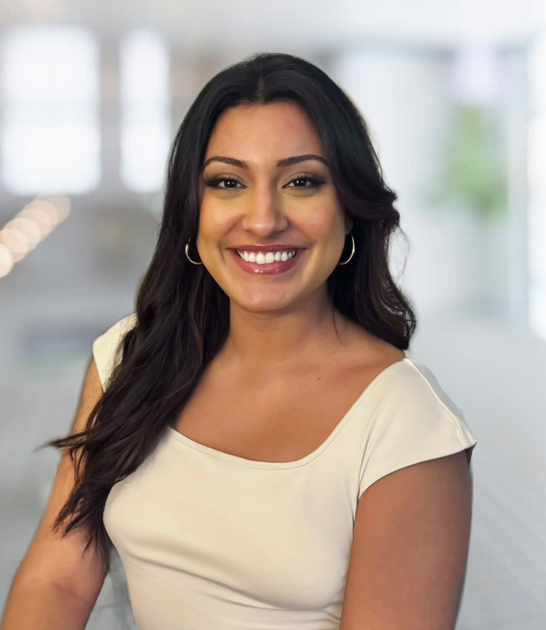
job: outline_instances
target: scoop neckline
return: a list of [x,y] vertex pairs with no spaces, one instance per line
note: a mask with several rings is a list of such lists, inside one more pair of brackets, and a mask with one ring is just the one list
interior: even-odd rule
[[179,442],[204,454],[236,464],[253,468],[276,469],[282,469],[298,467],[307,464],[318,456],[331,444],[360,405],[375,386],[387,375],[403,364],[413,362],[408,356],[398,361],[393,363],[385,368],[375,376],[362,392],[323,443],[312,452],[300,459],[287,462],[272,462],[248,459],[219,450],[193,440],[172,427],[168,424],[168,436]]

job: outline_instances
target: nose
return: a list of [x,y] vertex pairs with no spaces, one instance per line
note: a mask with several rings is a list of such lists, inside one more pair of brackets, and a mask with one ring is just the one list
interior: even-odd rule
[[265,239],[274,234],[285,230],[288,224],[288,219],[283,207],[283,202],[279,193],[270,183],[264,183],[256,186],[252,194],[248,195],[245,201],[246,205],[242,221],[242,228],[246,231],[254,233],[258,237]]

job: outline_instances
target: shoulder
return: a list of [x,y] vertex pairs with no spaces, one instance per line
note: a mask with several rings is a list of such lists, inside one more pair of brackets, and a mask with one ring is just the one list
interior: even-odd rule
[[367,437],[360,470],[360,494],[377,480],[395,470],[420,462],[467,450],[467,459],[469,464],[472,450],[477,442],[468,425],[463,412],[450,397],[429,368],[406,356],[402,361],[392,365],[383,372],[372,386],[365,409]]
[[117,321],[104,332],[95,339],[93,343],[93,352],[96,358],[102,358],[104,352],[110,352],[115,344],[117,344],[126,333],[136,325],[136,313],[131,314],[126,316]]
[[136,313],[132,313],[118,320],[107,329],[102,335],[113,335],[120,334],[124,333],[133,328],[136,323],[137,316]]
[[92,353],[98,370],[101,383],[104,389],[107,383],[109,377],[116,363],[121,357],[120,353],[121,349],[121,341],[127,332],[135,326],[137,321],[136,313],[132,313],[117,321],[93,341],[92,348]]
[[456,419],[464,418],[463,411],[459,408],[440,383],[435,375],[426,365],[406,356],[401,361],[396,363],[397,368],[385,383],[385,388],[389,393],[389,397],[393,404],[403,405],[407,409],[418,409],[422,411],[426,409],[442,411]]
[[[367,396],[376,399],[383,409],[385,418],[393,414],[395,410],[403,411],[403,417],[410,422],[412,413],[427,416],[443,413],[452,418],[455,423],[464,422],[464,414],[442,386],[432,371],[424,364],[408,356],[406,352],[385,341],[357,328],[353,328],[354,339],[353,348],[357,349],[356,353],[358,363],[361,356],[365,356],[366,360],[363,371],[369,375],[371,366],[376,376],[370,384]],[[352,364],[350,369],[355,369],[356,364]]]

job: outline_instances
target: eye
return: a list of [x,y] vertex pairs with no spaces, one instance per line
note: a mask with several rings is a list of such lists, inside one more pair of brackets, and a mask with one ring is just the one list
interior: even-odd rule
[[325,182],[314,177],[308,176],[301,176],[297,177],[288,183],[301,182],[308,182],[312,185],[308,186],[294,186],[294,188],[310,188],[317,187]]
[[[235,190],[237,189],[237,184],[244,185],[238,180],[231,177],[214,177],[212,178],[204,178],[204,182],[208,187],[220,189]],[[303,176],[298,176],[289,182],[289,184],[296,182],[305,183],[303,185],[285,186],[287,187],[291,187],[299,189],[308,189],[318,187],[326,182],[315,177],[301,175]],[[219,185],[224,182],[224,187]],[[311,185],[304,185],[309,183]]]
[[224,186],[222,187],[218,185],[222,182],[228,182],[238,184],[242,183],[233,178],[216,177],[214,178],[205,178],[204,181],[206,185],[212,188],[229,189],[236,189],[236,186]]

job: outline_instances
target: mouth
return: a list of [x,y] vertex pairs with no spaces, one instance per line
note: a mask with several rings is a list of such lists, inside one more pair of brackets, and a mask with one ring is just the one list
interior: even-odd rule
[[282,250],[274,252],[265,252],[247,251],[236,249],[237,254],[245,261],[263,265],[270,264],[276,262],[286,262],[296,256],[298,249],[288,250]]
[[298,263],[302,256],[304,249],[289,249],[268,252],[243,250],[239,249],[231,249],[230,252],[240,268],[244,271],[255,274],[276,275],[287,271],[293,268]]

